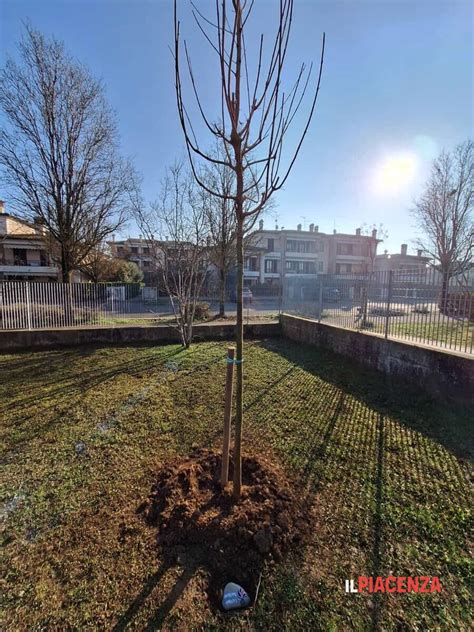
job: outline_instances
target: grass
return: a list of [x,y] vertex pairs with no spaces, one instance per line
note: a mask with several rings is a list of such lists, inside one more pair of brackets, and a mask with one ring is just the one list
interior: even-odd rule
[[[185,352],[176,346],[87,348],[0,356],[0,407],[2,454],[3,547],[3,628],[10,630],[148,630],[153,629],[184,630],[249,629],[264,630],[469,629],[469,577],[472,570],[467,539],[469,531],[470,411],[434,403],[342,358],[276,339],[249,343],[246,350],[246,450],[268,452],[291,472],[311,500],[316,527],[311,545],[265,572],[257,607],[229,620],[208,609],[203,575],[198,571],[191,576],[179,567],[166,567],[155,552],[155,531],[145,525],[135,509],[147,497],[157,467],[165,460],[188,452],[194,443],[217,446],[222,432],[225,343],[202,343]],[[443,588],[441,594],[345,595],[343,580],[369,575],[439,575]]]
[[394,337],[398,336],[405,337],[422,341],[435,341],[449,347],[456,348],[468,351],[472,350],[474,345],[474,323],[466,321],[445,321],[437,322],[434,318],[430,323],[426,316],[415,316],[415,322],[391,321],[390,326],[389,335]]

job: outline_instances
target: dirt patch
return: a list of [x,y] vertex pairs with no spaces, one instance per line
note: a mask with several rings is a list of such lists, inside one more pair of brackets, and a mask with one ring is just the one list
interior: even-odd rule
[[[238,582],[247,590],[253,600],[264,564],[273,560],[278,562],[292,548],[301,547],[312,528],[308,519],[283,471],[261,457],[243,457],[243,489],[241,501],[237,504],[233,502],[231,485],[222,492],[219,481],[221,465],[221,455],[211,450],[199,449],[179,462],[167,465],[159,471],[149,499],[137,509],[143,512],[148,522],[157,526],[159,551],[167,561],[189,567],[204,568],[209,575],[209,596],[214,606],[220,604],[220,591],[228,581]],[[233,467],[230,462],[230,480]]]

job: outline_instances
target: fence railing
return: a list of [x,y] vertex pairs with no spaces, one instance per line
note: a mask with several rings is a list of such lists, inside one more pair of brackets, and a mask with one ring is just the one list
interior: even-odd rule
[[320,275],[316,278],[305,280],[302,276],[284,279],[282,309],[287,313],[300,315],[349,329],[369,331],[389,338],[404,339],[473,354],[474,306],[474,293],[472,285],[459,275],[443,275],[437,270],[431,268],[424,270],[400,270],[348,275]]
[[[169,297],[160,293],[156,287],[133,284],[109,283],[70,283],[15,281],[0,281],[0,330],[65,328],[69,327],[113,326],[125,324],[148,324],[172,322],[174,317],[173,304]],[[254,318],[277,316],[280,310],[281,293],[272,289],[259,288],[254,295],[247,296],[244,302],[244,316],[248,321]],[[198,319],[214,318],[220,314],[219,291],[213,287],[204,289],[199,301]],[[228,288],[224,307],[226,315],[233,316],[236,312],[236,301],[235,290]]]
[[[276,316],[282,311],[315,319],[341,327],[363,331],[369,331],[389,338],[404,339],[468,353],[474,352],[474,293],[472,285],[454,275],[447,277],[432,269],[424,271],[398,270],[394,272],[378,272],[369,274],[301,276],[286,277],[282,286],[253,285],[244,298],[244,314],[247,320]],[[173,318],[173,307],[169,298],[160,294],[156,287],[143,286],[139,284],[87,283],[61,283],[14,281],[0,281],[0,330],[103,326],[112,326],[124,324],[150,324],[171,322]],[[208,287],[200,298],[199,319],[217,317],[220,311],[218,289]],[[235,290],[228,288],[225,304],[226,315],[232,317],[236,314]]]

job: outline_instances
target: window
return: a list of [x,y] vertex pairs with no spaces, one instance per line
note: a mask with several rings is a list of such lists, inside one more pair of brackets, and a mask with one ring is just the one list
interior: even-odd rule
[[337,254],[340,255],[352,255],[354,254],[353,249],[353,244],[339,243],[337,245]]
[[322,273],[324,270],[324,263],[321,261],[319,261],[318,264],[318,272]]
[[270,252],[274,252],[274,238],[269,238],[268,241],[268,251]]
[[138,247],[131,247],[131,252],[134,254],[138,254],[139,250]]
[[22,266],[26,266],[27,264],[27,251],[23,249],[14,248],[13,253],[14,265]]
[[148,255],[150,251],[149,247],[143,247],[142,252],[144,253],[142,254]]
[[286,271],[290,273],[297,274],[315,274],[316,269],[315,262],[309,261],[286,261]]
[[318,248],[319,252],[323,252],[324,250],[324,240],[323,242],[322,240],[318,242]]
[[288,239],[286,243],[286,250],[289,252],[293,252],[308,253],[316,251],[316,242],[312,241],[306,241],[295,239]]
[[278,273],[278,260],[276,259],[266,259],[265,262],[265,273]]
[[245,270],[255,272],[259,271],[258,270],[258,257],[256,256],[245,257]]
[[336,266],[336,274],[348,274],[352,273],[352,264],[343,264],[337,263]]
[[41,250],[39,253],[40,257],[40,266],[48,266],[48,259],[47,254],[45,251]]
[[119,254],[123,254],[124,249],[123,246],[117,246],[117,253]]
[[143,267],[145,268],[149,268],[150,266],[150,262],[145,260],[145,261],[142,262]]

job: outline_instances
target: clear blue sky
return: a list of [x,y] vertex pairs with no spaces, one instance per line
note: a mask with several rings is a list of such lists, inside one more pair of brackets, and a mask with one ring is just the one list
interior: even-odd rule
[[[327,52],[320,98],[313,124],[285,190],[277,195],[279,224],[289,228],[301,222],[319,224],[321,231],[352,231],[361,224],[383,223],[390,235],[384,247],[394,250],[414,237],[413,221],[408,211],[426,176],[430,159],[443,148],[449,148],[473,135],[473,3],[409,0],[396,2],[296,0],[291,49],[287,71],[290,78],[295,74],[298,61],[318,60],[321,31],[327,32]],[[69,51],[105,82],[108,98],[117,114],[123,153],[133,158],[144,179],[144,193],[147,198],[155,198],[165,166],[183,154],[183,140],[176,113],[172,62],[168,47],[173,42],[172,3],[167,0],[0,0],[0,48],[2,64],[6,54],[15,54],[24,19],[47,35],[53,34],[64,41]],[[203,38],[193,27],[187,0],[180,1],[184,32],[194,55],[194,68],[204,90],[206,106],[215,107],[211,58]],[[271,23],[277,1],[256,0],[255,21],[249,36],[254,37]],[[212,10],[213,3],[197,0],[202,10]]]

